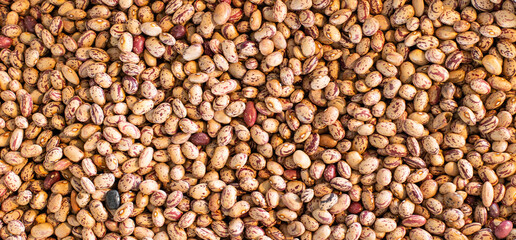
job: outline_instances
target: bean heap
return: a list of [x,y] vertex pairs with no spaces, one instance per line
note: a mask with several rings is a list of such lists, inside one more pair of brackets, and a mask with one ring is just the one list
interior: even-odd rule
[[516,132],[514,117],[516,113],[516,0],[97,0],[0,0],[0,236],[2,240],[76,239],[133,240],[242,239],[265,240],[377,240],[471,240],[516,239]]

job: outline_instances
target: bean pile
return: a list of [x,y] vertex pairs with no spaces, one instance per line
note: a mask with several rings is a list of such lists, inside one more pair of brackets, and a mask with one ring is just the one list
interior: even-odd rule
[[516,240],[516,120],[516,0],[101,0],[0,0],[0,236],[2,240],[76,239],[133,240],[242,239],[265,240],[402,240]]

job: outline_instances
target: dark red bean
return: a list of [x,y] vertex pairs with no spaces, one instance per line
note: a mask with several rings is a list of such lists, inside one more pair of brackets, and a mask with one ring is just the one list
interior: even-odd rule
[[142,35],[138,35],[133,38],[133,52],[137,54],[141,54],[142,53],[144,49],[145,37],[141,36]]
[[194,144],[199,146],[203,146],[208,145],[210,141],[210,137],[205,133],[201,133],[196,133],[191,136],[189,140]]
[[0,36],[0,49],[10,48],[13,41],[11,38],[4,36]]
[[363,209],[362,204],[358,202],[355,202],[351,203],[348,209],[347,209],[349,213],[354,214],[359,214]]
[[210,57],[213,57],[214,54],[209,45],[209,42],[204,42],[203,45],[204,50],[204,54],[205,54]]
[[254,105],[254,102],[247,102],[246,107],[244,113],[244,120],[247,126],[250,127],[254,125],[256,121],[257,113],[256,109]]
[[30,16],[26,16],[23,21],[24,25],[28,32],[30,32],[34,33],[35,31],[35,26],[37,23],[36,19],[34,17]]
[[493,203],[489,208],[489,215],[492,217],[496,218],[498,217],[500,212],[499,211],[499,207],[497,203]]
[[44,190],[45,189],[50,189],[53,185],[53,184],[57,182],[61,179],[61,175],[60,172],[56,171],[52,171],[54,172],[49,173],[46,177],[43,183]]
[[283,176],[286,178],[284,179],[290,180],[294,180],[299,179],[300,175],[300,173],[296,170],[288,169],[290,170],[285,170],[283,174]]
[[180,25],[175,25],[170,31],[170,33],[174,38],[179,39],[183,38],[186,34],[186,30],[184,26]]

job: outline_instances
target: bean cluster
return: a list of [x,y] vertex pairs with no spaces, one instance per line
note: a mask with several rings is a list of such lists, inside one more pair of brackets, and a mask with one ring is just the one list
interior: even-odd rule
[[242,239],[265,240],[440,240],[516,240],[516,120],[516,0],[3,0],[0,0],[0,238],[4,240],[139,240]]

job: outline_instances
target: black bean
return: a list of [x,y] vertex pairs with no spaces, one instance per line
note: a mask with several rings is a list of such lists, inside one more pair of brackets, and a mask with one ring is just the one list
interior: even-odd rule
[[106,196],[106,205],[108,209],[113,210],[118,209],[118,208],[120,205],[120,196],[117,190],[111,190],[107,192],[105,198]]

